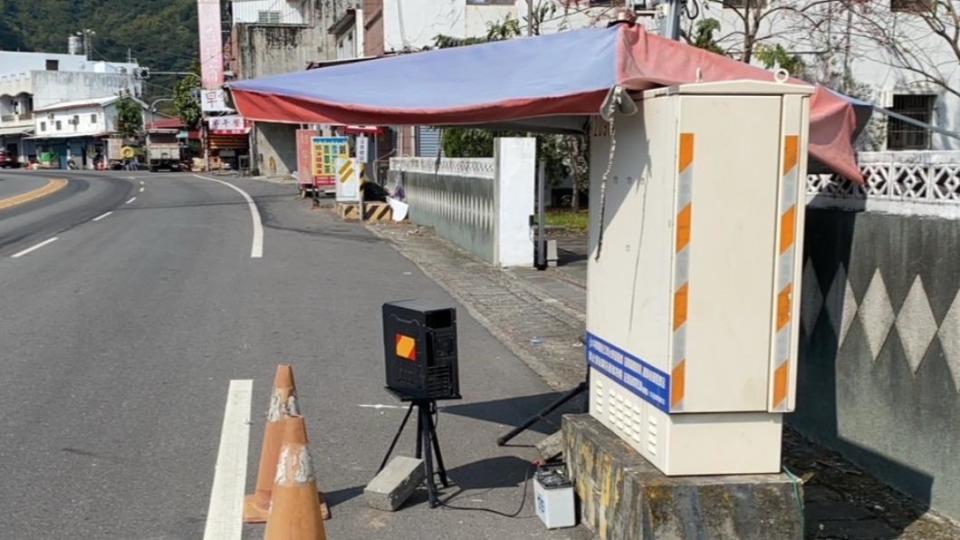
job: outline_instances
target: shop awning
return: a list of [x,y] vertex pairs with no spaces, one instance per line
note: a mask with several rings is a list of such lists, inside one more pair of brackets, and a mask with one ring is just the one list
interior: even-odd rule
[[[571,125],[583,127],[585,122],[561,122],[559,117],[580,117],[598,114],[605,96],[615,85],[633,91],[700,81],[705,82],[745,79],[773,81],[772,72],[645,32],[640,26],[621,24],[609,28],[582,30],[404,55],[228,84],[237,109],[245,118],[256,121],[361,125],[504,125],[523,120],[546,129],[569,130]],[[810,155],[833,171],[853,180],[861,180],[852,143],[860,127],[853,101],[822,87],[817,87],[811,101]]]
[[34,131],[34,127],[14,126],[12,127],[0,127],[0,136],[25,136],[32,135]]
[[39,140],[50,140],[73,139],[98,139],[112,136],[115,133],[111,132],[87,133],[88,134],[71,132],[64,132],[60,133],[52,133],[29,137],[30,139]]

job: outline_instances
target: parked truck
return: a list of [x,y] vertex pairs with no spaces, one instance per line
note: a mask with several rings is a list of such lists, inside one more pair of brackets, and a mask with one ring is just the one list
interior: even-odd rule
[[181,159],[180,144],[177,138],[177,130],[150,130],[147,135],[146,152],[147,164],[150,171],[155,172],[161,169],[167,169],[173,171],[179,170]]

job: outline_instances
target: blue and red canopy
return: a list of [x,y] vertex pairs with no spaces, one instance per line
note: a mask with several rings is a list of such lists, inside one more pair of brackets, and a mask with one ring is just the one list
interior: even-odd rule
[[[228,84],[238,111],[249,120],[272,122],[386,125],[452,125],[503,124],[529,119],[596,115],[609,89],[618,85],[632,91],[701,81],[706,82],[742,79],[773,81],[772,73],[701,49],[646,33],[641,27],[622,24],[608,28],[582,30],[418,53]],[[861,180],[852,144],[859,123],[851,100],[818,86],[811,101],[810,156],[849,179]]]

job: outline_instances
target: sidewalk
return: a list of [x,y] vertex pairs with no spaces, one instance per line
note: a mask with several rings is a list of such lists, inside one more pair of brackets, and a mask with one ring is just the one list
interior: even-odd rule
[[[578,340],[584,331],[586,290],[586,243],[583,237],[562,237],[559,242],[562,266],[541,272],[531,269],[496,269],[476,259],[424,228],[405,225],[369,225],[369,229],[392,244],[396,249],[469,309],[474,317],[556,390],[570,389],[584,379],[585,364],[583,347]],[[784,465],[803,480],[807,537],[856,539],[893,538],[919,540],[960,538],[960,526],[936,515],[917,508],[911,500],[876,480],[837,454],[814,444],[788,428],[784,435]]]

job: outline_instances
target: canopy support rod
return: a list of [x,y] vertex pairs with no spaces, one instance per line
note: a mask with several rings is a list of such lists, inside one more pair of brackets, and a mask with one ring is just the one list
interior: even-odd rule
[[960,133],[953,132],[943,128],[922,122],[913,118],[900,114],[878,106],[874,106],[874,111],[884,115],[933,132],[955,139],[960,140]]

